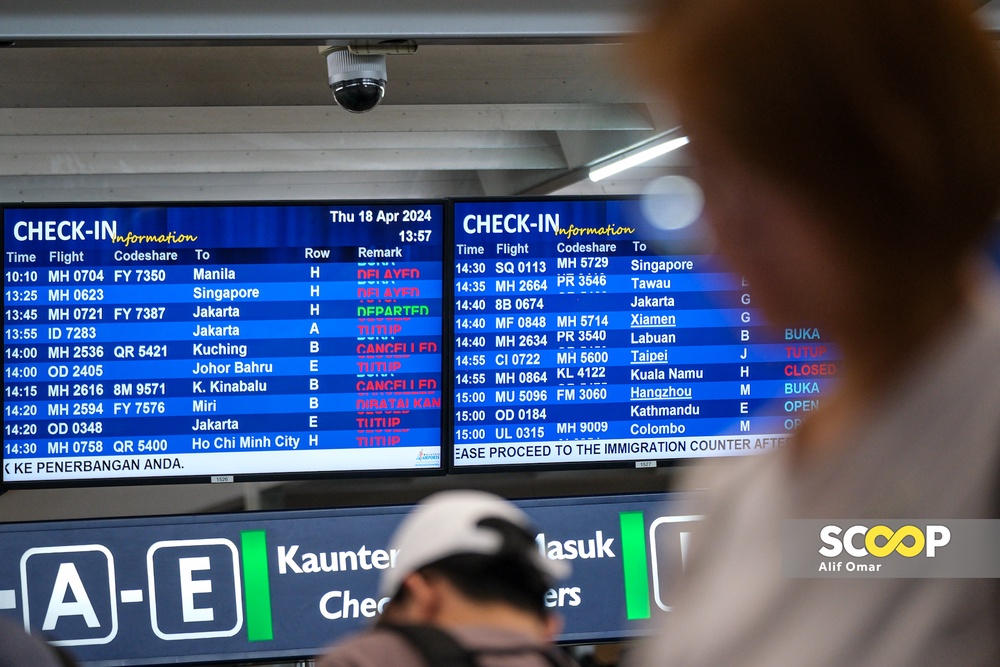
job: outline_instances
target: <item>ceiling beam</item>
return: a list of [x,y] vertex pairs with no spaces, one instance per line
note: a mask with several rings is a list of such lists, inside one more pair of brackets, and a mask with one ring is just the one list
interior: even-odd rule
[[[337,0],[216,0],[210,3],[196,0],[5,0],[0,28],[0,41],[22,45],[63,45],[91,43],[257,43],[340,44],[410,39],[423,43],[577,43],[616,42],[641,28],[642,0],[479,0],[474,3],[456,3],[452,0]],[[985,29],[1000,32],[1000,1],[975,0]]]
[[7,203],[98,202],[182,202],[205,201],[322,201],[368,199],[394,199],[472,197],[485,194],[475,171],[411,172],[301,172],[294,174],[268,173],[191,175],[187,174],[139,175],[122,174],[106,175],[0,177],[0,200]]
[[616,41],[634,30],[633,15],[640,3],[635,0],[480,0],[474,3],[456,3],[452,0],[283,0],[279,2],[272,0],[90,0],[5,0],[0,40],[35,43],[218,41],[253,43],[258,42],[323,43],[415,39],[422,43],[506,43],[521,42],[542,43]]
[[530,146],[521,147],[481,149],[464,147],[407,150],[370,148],[357,148],[322,150],[230,150],[115,152],[110,151],[50,154],[40,153],[0,154],[0,175],[10,176],[29,175],[145,173],[150,174],[175,173],[248,173],[274,171],[290,172],[305,171],[374,171],[406,169],[435,170],[500,169],[552,169],[565,167],[565,159],[557,147]]
[[4,154],[22,157],[29,155],[59,155],[79,153],[110,153],[236,151],[286,151],[392,149],[402,152],[417,150],[437,151],[443,149],[473,148],[486,150],[537,147],[552,147],[558,145],[553,132],[495,131],[370,132],[277,132],[243,133],[34,135],[9,135],[4,137]]
[[654,129],[645,104],[571,104],[453,105],[383,105],[366,114],[347,114],[333,104],[326,106],[282,106],[33,108],[0,108],[0,135],[175,134],[274,132],[277,127],[301,132],[389,132],[442,131],[644,130]]

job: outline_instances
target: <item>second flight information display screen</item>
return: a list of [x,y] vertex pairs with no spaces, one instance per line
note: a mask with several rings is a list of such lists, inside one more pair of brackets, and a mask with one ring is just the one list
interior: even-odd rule
[[454,467],[625,463],[651,467],[661,460],[747,454],[781,446],[807,412],[814,410],[837,373],[837,356],[816,328],[775,328],[767,325],[754,305],[752,284],[726,271],[717,257],[699,252],[694,232],[666,232],[646,217],[638,199],[549,200],[529,201],[461,201],[454,203]]
[[444,203],[440,202],[195,206],[94,208],[9,208],[5,210],[4,483],[38,484],[56,481],[149,480],[162,478],[429,469],[441,469],[441,324]]

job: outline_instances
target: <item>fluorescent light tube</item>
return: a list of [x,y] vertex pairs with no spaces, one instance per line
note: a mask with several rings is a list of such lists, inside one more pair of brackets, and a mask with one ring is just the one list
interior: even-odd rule
[[637,166],[681,147],[689,143],[687,135],[673,138],[649,147],[600,167],[590,170],[589,177],[591,181],[596,182],[630,168]]

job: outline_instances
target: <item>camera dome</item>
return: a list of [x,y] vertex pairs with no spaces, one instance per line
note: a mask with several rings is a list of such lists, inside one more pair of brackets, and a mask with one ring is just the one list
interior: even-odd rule
[[328,81],[336,103],[351,113],[363,113],[369,111],[379,104],[384,95],[387,78],[385,55],[356,55],[345,49],[338,49],[327,54]]

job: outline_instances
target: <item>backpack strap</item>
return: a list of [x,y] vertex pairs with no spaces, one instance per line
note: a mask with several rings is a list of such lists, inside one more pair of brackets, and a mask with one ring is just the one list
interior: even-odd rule
[[478,667],[477,656],[499,656],[533,654],[539,655],[552,667],[575,667],[575,662],[561,649],[554,647],[543,647],[530,645],[474,649],[468,649],[459,644],[450,633],[431,625],[400,625],[384,623],[378,627],[394,632],[408,642],[423,658],[430,667]]
[[472,650],[470,652],[473,656],[484,655],[498,656],[513,655],[535,654],[543,658],[552,667],[577,667],[575,661],[563,650],[557,647],[546,647],[523,645],[523,646],[488,648]]
[[458,643],[451,634],[431,625],[405,625],[383,624],[379,627],[392,631],[406,640],[423,658],[430,667],[477,667],[473,654]]

